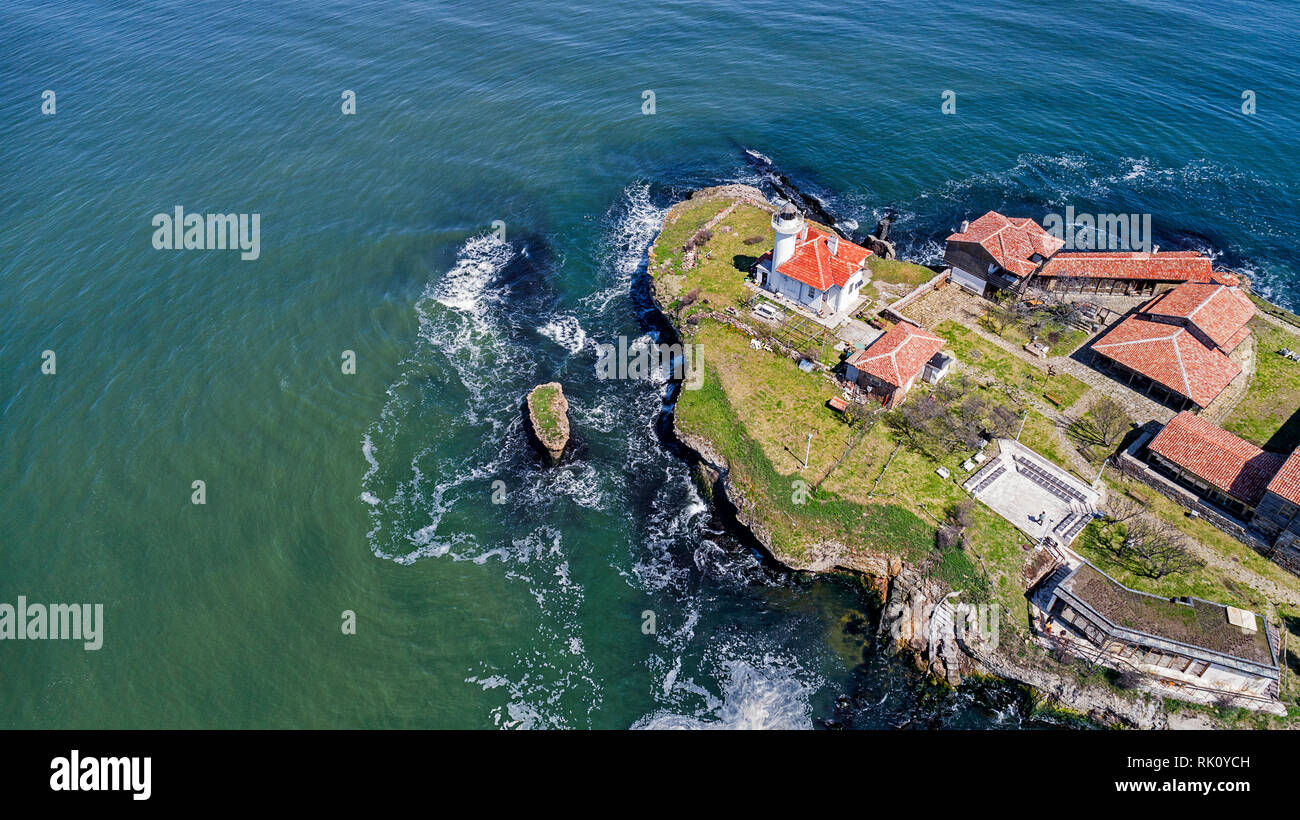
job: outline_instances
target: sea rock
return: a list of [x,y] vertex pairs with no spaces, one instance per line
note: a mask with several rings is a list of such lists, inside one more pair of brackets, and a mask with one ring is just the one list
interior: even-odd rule
[[560,382],[552,382],[536,386],[526,397],[526,416],[530,432],[552,464],[560,462],[570,438],[570,426],[568,416],[569,406]]

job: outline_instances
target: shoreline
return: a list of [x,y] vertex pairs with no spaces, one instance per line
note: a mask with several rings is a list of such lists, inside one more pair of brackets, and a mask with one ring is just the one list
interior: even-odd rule
[[[831,541],[817,542],[801,560],[775,550],[770,528],[732,479],[731,466],[708,438],[683,429],[676,419],[676,401],[671,408],[665,410],[661,435],[682,451],[677,454],[691,467],[711,506],[757,543],[767,559],[793,572],[838,573],[855,576],[878,597],[883,606],[876,633],[894,655],[909,659],[919,669],[954,688],[971,677],[993,677],[1027,689],[1036,706],[1081,716],[1098,724],[1143,729],[1161,729],[1198,722],[1167,706],[1163,694],[1142,688],[1122,692],[1106,684],[1080,681],[1071,671],[1050,669],[1002,644],[987,645],[977,633],[959,636],[952,626],[955,612],[947,602],[951,591],[936,578],[930,577],[902,557],[873,547],[864,548]],[[775,209],[755,187],[733,184],[700,189],[670,207],[647,254],[646,281],[654,323],[670,329],[679,341],[686,336],[666,308],[661,284],[651,267],[657,245],[688,204],[698,205],[710,200],[745,202],[770,212]],[[739,323],[711,309],[706,316],[734,327]],[[937,621],[939,634],[947,637],[929,638]]]

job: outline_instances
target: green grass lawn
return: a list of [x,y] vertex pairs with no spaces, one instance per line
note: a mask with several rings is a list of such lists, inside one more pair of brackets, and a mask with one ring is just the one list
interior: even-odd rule
[[1300,349],[1300,338],[1257,317],[1250,323],[1257,340],[1256,373],[1245,398],[1236,406],[1224,422],[1224,428],[1264,448],[1279,452],[1289,452],[1300,445],[1300,364],[1278,355],[1276,351],[1283,348]]
[[867,262],[873,280],[891,284],[903,284],[915,287],[928,281],[936,276],[936,272],[924,266],[896,259],[887,260],[874,256],[869,257]]
[[1054,422],[1039,412],[1031,410],[1025,420],[1020,436],[1020,443],[1028,447],[1077,477],[1090,484],[1095,475],[1080,475],[1066,449],[1067,445],[1057,433],[1057,428]]
[[1073,405],[1088,389],[1087,385],[1071,375],[1062,373],[1049,377],[1045,370],[1037,367],[987,341],[968,329],[950,320],[945,320],[933,330],[948,341],[949,347],[961,361],[986,372],[998,380],[1043,397],[1063,410]]
[[[1070,354],[1087,340],[1091,334],[1086,330],[1072,326],[1063,330],[1059,339],[1054,343],[1049,343],[1047,339],[1040,335],[1040,340],[1049,344],[1049,356],[1065,356]],[[1023,326],[1013,325],[1004,329],[1002,337],[1021,347],[1030,341],[1029,334]]]
[[[652,248],[649,261],[651,274],[656,279],[657,289],[669,310],[676,309],[672,300],[695,289],[699,289],[701,299],[718,308],[736,304],[750,295],[743,282],[756,259],[771,249],[772,237],[769,213],[751,205],[741,204],[725,219],[711,229],[713,236],[697,252],[697,262],[691,270],[683,272],[681,267],[684,255],[683,246],[702,226],[728,206],[728,200],[714,199],[702,203],[685,205],[676,222],[666,226]],[[761,236],[761,241],[746,245],[745,240]]]
[[[1296,587],[1296,577],[1284,569],[1202,518],[1191,519],[1182,506],[1146,485],[1114,477],[1108,470],[1105,478],[1109,493],[1126,493],[1141,501],[1148,510],[1192,538],[1251,573],[1290,588]],[[1154,582],[1117,567],[1116,579],[1136,589],[1157,594],[1189,594],[1221,603],[1233,604],[1259,612],[1264,610],[1264,595],[1224,576],[1221,571],[1211,567],[1203,567],[1188,575],[1173,576],[1160,582]],[[1113,562],[1097,564],[1110,574]]]
[[1260,311],[1271,315],[1300,329],[1300,316],[1292,312],[1271,303],[1253,293],[1246,293],[1250,299]]
[[[812,544],[832,541],[897,554],[914,561],[924,558],[933,548],[935,528],[904,507],[890,503],[864,504],[824,487],[799,504],[796,499],[799,480],[808,483],[810,490],[843,452],[853,431],[823,404],[837,391],[824,377],[799,371],[792,360],[774,354],[750,349],[746,337],[707,319],[700,327],[694,340],[703,347],[706,374],[700,389],[683,391],[677,405],[675,422],[684,432],[702,435],[716,447],[731,466],[733,480],[769,528],[777,555],[802,560]],[[809,431],[815,436],[807,470],[800,469]]]
[[1213,602],[1232,605],[1258,612],[1268,611],[1265,597],[1257,591],[1228,579],[1213,568],[1203,566],[1189,572],[1170,575],[1160,579],[1154,579],[1142,574],[1132,565],[1119,561],[1106,543],[1121,536],[1118,530],[1107,532],[1100,521],[1093,521],[1087,525],[1071,548],[1116,580],[1130,588],[1168,598],[1189,595]]
[[529,394],[528,401],[539,433],[544,439],[553,440],[560,432],[560,420],[558,415],[553,411],[552,404],[560,395],[559,387],[542,386],[537,388]]

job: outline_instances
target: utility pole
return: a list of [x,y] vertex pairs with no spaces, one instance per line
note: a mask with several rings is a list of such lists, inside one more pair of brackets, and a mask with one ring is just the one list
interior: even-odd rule
[[1023,417],[1022,416],[1022,421],[1017,433],[1015,441],[1018,443],[1025,423],[1026,422],[1029,411],[1027,408]]
[[810,453],[811,442],[815,433],[810,432],[808,436],[805,459],[804,462],[804,468],[807,469]]

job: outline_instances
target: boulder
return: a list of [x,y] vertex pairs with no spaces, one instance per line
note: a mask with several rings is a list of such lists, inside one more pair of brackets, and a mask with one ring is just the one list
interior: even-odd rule
[[536,386],[528,395],[526,401],[526,414],[530,431],[552,464],[559,462],[570,439],[570,428],[568,416],[568,403],[561,384],[556,381]]

